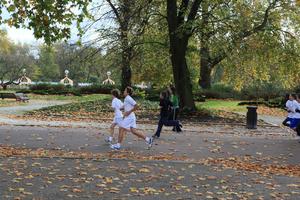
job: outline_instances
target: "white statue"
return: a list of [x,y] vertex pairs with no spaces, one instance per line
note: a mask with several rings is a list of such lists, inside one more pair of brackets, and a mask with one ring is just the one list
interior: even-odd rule
[[101,83],[103,84],[107,85],[105,84],[115,85],[115,82],[110,78],[111,72],[109,71],[108,70],[107,75],[108,78]]
[[26,69],[24,68],[23,70],[22,68],[23,76],[20,77],[22,78],[19,78],[18,83],[19,81],[20,85],[28,85],[32,84],[32,83],[31,79],[26,76]]
[[69,85],[73,86],[74,84],[73,83],[73,79],[72,81],[69,77],[68,79],[69,71],[70,70],[65,70],[65,78],[60,81],[60,83],[65,85]]

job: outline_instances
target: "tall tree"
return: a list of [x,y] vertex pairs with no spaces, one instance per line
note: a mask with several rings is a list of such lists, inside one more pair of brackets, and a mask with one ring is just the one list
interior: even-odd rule
[[17,45],[13,44],[7,37],[6,33],[4,31],[0,31],[0,66],[0,84],[4,90],[8,86],[13,84],[17,85],[21,82],[18,81],[22,74],[22,70],[25,68],[29,71],[33,71],[35,66],[34,65],[34,59],[32,55],[30,54],[30,50],[27,46]]
[[[91,10],[96,10],[94,15],[95,21],[94,21],[97,31],[100,35],[97,41],[100,39],[105,40],[105,39],[109,42],[101,46],[107,45],[106,49],[107,47],[111,52],[113,49],[120,54],[121,76],[121,84],[122,88],[132,85],[132,63],[131,63],[135,56],[135,47],[141,43],[140,38],[143,34],[149,18],[149,12],[151,5],[152,0],[138,0],[134,1],[128,0],[106,0],[101,4],[96,6]],[[110,21],[107,23],[102,23],[107,20]],[[112,25],[107,26],[108,23]],[[105,13],[102,11],[105,10]]]
[[55,50],[53,47],[44,45],[40,48],[39,60],[38,65],[40,66],[41,72],[41,80],[44,81],[58,81],[61,77],[59,71],[59,67],[57,63],[55,61]]
[[190,109],[195,109],[195,104],[193,99],[192,88],[189,69],[188,68],[186,58],[187,49],[189,40],[192,35],[194,27],[193,25],[196,18],[199,7],[202,0],[192,0],[194,1],[186,0],[182,0],[178,8],[178,2],[174,0],[167,0],[167,17],[169,34],[170,46],[170,54],[172,65],[174,80],[180,99],[181,106]]
[[288,20],[284,17],[288,12],[292,11],[291,6],[293,6],[292,1],[270,0],[272,1],[230,1],[226,0],[218,1],[213,1],[203,0],[201,4],[199,25],[197,30],[200,43],[200,74],[199,85],[203,88],[211,88],[211,73],[215,66],[216,66],[222,61],[229,56],[233,50],[241,47],[247,40],[251,36],[263,31],[267,31],[270,35],[273,32],[282,30],[281,24],[281,20]]
[[[5,23],[16,28],[23,27],[30,29],[32,29],[36,38],[44,38],[45,42],[48,44],[64,38],[69,38],[71,33],[71,25],[74,20],[78,22],[78,26],[79,30],[81,30],[79,25],[83,20],[84,17],[88,15],[87,10],[88,5],[91,0],[46,0],[48,1],[32,0],[28,1],[22,0],[13,0],[7,1],[0,0],[0,23]],[[1,14],[4,12],[8,12],[9,16],[2,16]]]

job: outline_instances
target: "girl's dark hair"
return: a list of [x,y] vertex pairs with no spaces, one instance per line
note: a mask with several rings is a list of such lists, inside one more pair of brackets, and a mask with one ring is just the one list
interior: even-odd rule
[[113,89],[111,92],[111,94],[117,98],[120,98],[120,91],[117,89]]
[[285,96],[285,97],[282,102],[285,106],[286,103],[289,99],[290,94],[288,92]]
[[127,93],[131,96],[132,96],[133,92],[133,88],[132,88],[128,86],[126,88]]
[[171,90],[173,95],[176,95],[177,94],[176,89],[174,85],[170,85],[170,90]]
[[297,98],[297,96],[294,92],[293,94],[290,95],[295,99]]
[[166,97],[168,98],[171,97],[171,93],[170,89],[166,89],[166,91],[162,91],[166,93]]
[[163,98],[163,99],[167,99],[168,97],[168,92],[166,91],[162,91],[161,94]]

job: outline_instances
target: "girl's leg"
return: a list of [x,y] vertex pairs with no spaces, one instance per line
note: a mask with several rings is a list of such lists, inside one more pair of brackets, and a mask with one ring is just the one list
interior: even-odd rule
[[142,139],[146,140],[146,136],[144,136],[144,134],[140,131],[139,131],[135,128],[131,128],[131,132],[136,136]]
[[110,137],[113,137],[114,133],[114,129],[117,124],[115,123],[113,123],[110,127]]
[[123,141],[126,133],[126,129],[120,127],[119,130],[118,142],[120,145]]
[[160,137],[160,135],[163,125],[163,121],[160,117],[160,121],[159,119],[157,130],[154,136]]

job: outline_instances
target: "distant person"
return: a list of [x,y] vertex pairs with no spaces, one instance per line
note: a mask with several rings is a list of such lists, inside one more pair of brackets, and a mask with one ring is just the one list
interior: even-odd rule
[[117,125],[120,126],[120,123],[123,119],[123,115],[121,109],[123,108],[123,104],[121,100],[119,99],[120,97],[120,91],[117,89],[115,89],[111,91],[112,97],[112,101],[111,106],[114,111],[114,118],[112,123],[110,127],[110,136],[106,139],[106,143],[107,142],[111,144],[113,140],[114,136],[114,130]]
[[296,104],[297,103],[296,100],[296,95],[294,94],[288,94],[287,97],[288,95],[288,100],[286,101],[285,108],[288,113],[287,118],[281,123],[285,126],[291,127],[292,126],[292,122],[294,117]]
[[144,140],[145,140],[149,147],[149,148],[152,146],[153,142],[153,138],[151,137],[147,137],[141,132],[137,130],[136,119],[136,117],[134,111],[138,109],[138,106],[135,100],[131,97],[133,93],[133,89],[130,87],[126,87],[123,94],[124,94],[125,99],[124,100],[124,118],[120,123],[119,128],[119,132],[118,143],[114,144],[111,145],[111,148],[115,150],[119,150],[124,139],[125,134],[126,132],[130,132],[134,134],[136,136]]
[[[178,115],[179,111],[179,98],[177,94],[176,88],[172,85],[169,87],[170,95],[171,93],[170,100],[172,104],[171,111],[169,118],[171,120],[177,120]],[[176,127],[174,125],[173,130],[174,131],[176,131]]]
[[299,119],[300,117],[300,94],[298,94],[297,97],[297,102],[298,102],[297,106],[295,110],[297,114],[296,115],[299,120],[296,122],[297,123],[296,126],[295,130],[299,139],[300,139],[300,119]]
[[293,111],[294,111],[292,116],[291,125],[290,123],[290,128],[296,131],[296,128],[297,126],[300,122],[300,113],[296,111],[300,108],[299,103],[300,100],[298,95],[295,95],[295,100],[293,102]]
[[182,125],[180,124],[178,120],[171,120],[169,119],[170,113],[169,111],[171,106],[173,106],[170,100],[166,91],[162,91],[160,95],[160,118],[158,124],[157,130],[155,134],[152,136],[155,138],[159,138],[163,126],[174,126],[176,131],[179,132],[181,132]]

